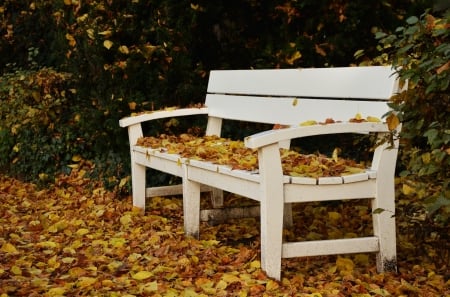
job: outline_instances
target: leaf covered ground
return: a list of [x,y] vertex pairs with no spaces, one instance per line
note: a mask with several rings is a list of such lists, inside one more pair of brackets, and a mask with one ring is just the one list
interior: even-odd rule
[[[280,282],[268,278],[260,268],[259,255],[259,232],[257,219],[252,218],[232,221],[212,226],[202,222],[200,239],[185,238],[182,227],[182,206],[180,197],[152,198],[144,215],[132,208],[131,197],[120,198],[84,176],[84,170],[74,170],[71,175],[58,177],[52,187],[44,189],[4,176],[0,176],[0,296],[289,296],[450,296],[448,273],[445,266],[438,265],[425,255],[409,253],[407,242],[399,242],[399,273],[377,274],[373,255],[333,256],[283,260],[283,274]],[[336,236],[353,227],[364,234],[369,217],[366,206],[362,204],[352,211],[346,206],[325,205],[307,206],[295,218],[297,224],[309,227],[300,232],[286,231],[286,236],[310,239]],[[230,197],[230,201],[239,202],[240,197]],[[363,218],[357,224],[354,217]]]

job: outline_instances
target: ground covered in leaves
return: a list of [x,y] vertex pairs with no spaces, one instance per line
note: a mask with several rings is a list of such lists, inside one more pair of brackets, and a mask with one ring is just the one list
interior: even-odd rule
[[[200,240],[184,237],[182,226],[182,210],[181,199],[177,197],[151,199],[145,214],[133,209],[130,197],[119,198],[96,183],[85,178],[82,170],[57,178],[53,187],[42,190],[31,184],[25,183],[0,175],[0,296],[288,296],[450,296],[448,275],[444,267],[433,262],[429,257],[407,253],[402,247],[409,243],[399,242],[399,273],[377,274],[373,255],[334,256],[283,260],[283,277],[279,282],[268,278],[260,268],[258,220],[253,218],[233,221],[212,226],[202,222]],[[286,236],[313,238],[332,237],[353,227],[363,233],[369,220],[367,207],[363,204],[352,210],[345,206],[337,206],[337,210],[329,210],[333,205],[308,206],[295,216],[297,226],[309,226],[296,234],[287,230]],[[239,202],[240,197],[229,197],[231,201]],[[355,217],[362,218],[362,222],[353,223]]]

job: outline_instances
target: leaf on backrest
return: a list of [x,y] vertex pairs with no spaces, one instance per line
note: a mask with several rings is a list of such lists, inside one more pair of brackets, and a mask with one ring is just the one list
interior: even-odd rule
[[395,114],[391,113],[386,119],[387,125],[388,125],[388,129],[391,131],[395,130],[396,127],[400,124],[400,120],[399,119]]

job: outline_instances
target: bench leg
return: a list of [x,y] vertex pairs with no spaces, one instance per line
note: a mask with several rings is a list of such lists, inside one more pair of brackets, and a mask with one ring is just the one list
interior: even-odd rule
[[284,204],[282,172],[278,143],[259,149],[258,153],[260,169],[260,190],[261,200],[260,204],[261,240],[261,266],[268,276],[278,280],[281,278],[281,268],[283,229]]
[[183,180],[183,206],[184,224],[184,228],[186,235],[191,236],[198,238],[199,236],[200,210],[200,184],[196,182],[192,181],[185,177]]
[[142,209],[143,213],[145,211],[146,185],[146,167],[133,162],[131,163],[132,179],[132,188],[133,206]]
[[377,268],[378,272],[397,272],[396,249],[396,234],[395,211],[395,192],[392,178],[389,182],[386,178],[383,182],[381,177],[377,182],[377,197],[372,202],[372,211],[374,211],[373,218],[374,234],[379,240],[379,251],[377,255]]
[[283,220],[284,224],[284,228],[288,229],[293,227],[293,222],[292,207],[292,203],[285,203],[284,206],[284,218]]
[[219,208],[223,207],[223,190],[215,188],[213,188],[211,192],[211,200],[213,208]]
[[262,199],[261,204],[261,249],[261,266],[268,276],[280,281],[281,275],[282,241],[283,227],[283,208],[282,197],[267,197],[270,199]]

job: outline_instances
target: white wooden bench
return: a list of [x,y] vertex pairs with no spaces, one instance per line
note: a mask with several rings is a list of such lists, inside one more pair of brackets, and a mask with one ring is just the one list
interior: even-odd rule
[[[347,122],[357,114],[381,118],[390,110],[387,103],[392,95],[400,92],[398,80],[391,67],[387,66],[318,68],[312,69],[236,70],[211,71],[206,96],[205,107],[164,110],[140,114],[120,120],[120,126],[128,128],[131,155],[133,204],[145,210],[145,197],[177,194],[181,191],[183,195],[184,227],[187,235],[199,236],[200,192],[204,187],[212,189],[216,204],[220,205],[222,189],[260,202],[261,265],[269,277],[281,279],[281,258],[369,252],[377,252],[377,268],[379,272],[396,270],[396,239],[394,189],[394,177],[398,140],[394,140],[394,144],[385,142],[375,148],[371,165],[365,172],[341,177],[308,178],[287,176],[282,174],[279,147],[288,147],[291,139],[315,135],[350,133],[376,133],[381,140],[391,132],[385,122],[370,122],[356,123]],[[247,136],[245,142],[246,147],[258,149],[259,171],[255,173],[243,170],[232,170],[229,166],[184,158],[158,150],[135,145],[138,138],[143,136],[141,123],[149,120],[202,114],[208,116],[206,135],[221,135],[222,119],[285,125],[289,128],[271,130]],[[347,200],[353,199],[371,199],[373,212],[373,236],[356,238],[297,242],[283,242],[282,234],[284,213],[288,215],[291,204],[318,201]],[[146,166],[182,178],[182,186],[146,188]],[[321,125],[299,126],[300,123],[311,120],[324,121],[328,118],[343,122]]]

